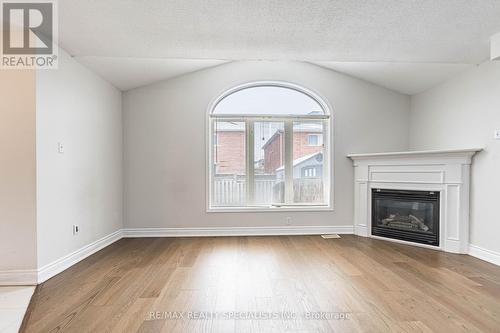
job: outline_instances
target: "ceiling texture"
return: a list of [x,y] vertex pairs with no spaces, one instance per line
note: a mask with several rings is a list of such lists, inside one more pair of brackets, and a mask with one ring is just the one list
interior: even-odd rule
[[[123,90],[220,64],[226,61],[263,59],[307,61],[379,84],[407,94],[418,93],[468,67],[487,60],[489,56],[489,38],[500,30],[500,0],[335,0],[146,0],[65,0],[59,2],[59,33],[60,45],[78,60],[95,70]],[[409,79],[419,82],[412,84],[401,84]]]

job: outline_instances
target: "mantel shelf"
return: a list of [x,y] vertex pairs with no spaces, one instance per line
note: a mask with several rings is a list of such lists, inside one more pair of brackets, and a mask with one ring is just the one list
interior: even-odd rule
[[474,154],[483,150],[483,148],[468,148],[464,149],[458,149],[438,150],[416,151],[391,152],[369,153],[360,153],[350,154],[346,156],[354,160],[358,159],[375,158],[383,158],[412,157],[430,156],[443,155],[462,155],[473,156]]

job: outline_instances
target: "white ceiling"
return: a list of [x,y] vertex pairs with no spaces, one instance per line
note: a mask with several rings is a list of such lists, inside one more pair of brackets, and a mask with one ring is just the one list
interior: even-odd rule
[[453,64],[431,63],[384,63],[362,62],[317,62],[315,64],[356,77],[361,78],[365,80],[387,88],[404,94],[413,95],[424,91],[473,66],[469,64]]
[[140,58],[126,58],[104,57],[85,56],[83,57],[76,57],[76,60],[89,68],[111,83],[120,90],[124,91],[149,84],[157,81],[169,79],[181,75],[222,64],[228,61],[204,59],[200,60],[196,59],[162,59]]
[[[59,0],[59,34],[61,46],[74,56],[130,58],[162,58],[185,59],[222,59],[229,60],[262,59],[343,62],[357,62],[374,64],[378,62],[476,64],[489,58],[488,38],[500,30],[500,0],[373,0],[369,1],[333,0],[211,0],[150,0],[146,1],[128,0]],[[135,76],[130,74],[127,79],[133,81]],[[135,86],[128,81],[123,86]],[[139,79],[144,82],[146,75]],[[96,65],[106,70],[105,66]]]

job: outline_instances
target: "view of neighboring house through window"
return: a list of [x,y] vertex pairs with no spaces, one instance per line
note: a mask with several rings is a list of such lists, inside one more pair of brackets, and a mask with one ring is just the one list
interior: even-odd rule
[[214,139],[213,156],[214,166],[213,170],[214,174],[214,189],[213,202],[219,203],[225,206],[244,206],[246,202],[246,147],[245,122],[219,121],[214,121]]
[[318,146],[322,145],[322,135],[320,134],[309,134],[307,137],[308,145],[313,146]]
[[320,139],[324,130],[323,121],[299,121],[293,123],[293,169],[294,191],[294,203],[320,203],[324,202],[324,193],[323,189],[324,185],[323,172],[324,152],[324,148]]
[[222,96],[215,104],[210,114],[210,129],[209,208],[269,208],[311,206],[330,206],[330,175],[329,158],[330,154],[328,142],[330,120],[326,104],[304,89],[287,84],[261,83],[235,88]]
[[277,187],[277,168],[282,165],[284,160],[284,144],[283,140],[284,126],[284,122],[268,122],[257,121],[253,122],[254,132],[253,138],[254,142],[254,203],[266,205],[273,204],[284,204],[284,190]]

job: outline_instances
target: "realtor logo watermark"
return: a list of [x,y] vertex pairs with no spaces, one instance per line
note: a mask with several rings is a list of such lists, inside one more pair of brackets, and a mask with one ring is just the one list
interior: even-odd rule
[[32,2],[9,0],[3,0],[1,3],[1,13],[2,25],[1,60],[0,67],[3,69],[31,69],[36,68],[49,69],[53,69],[57,68],[58,51],[57,42],[57,8],[55,0],[43,1],[30,1]]

